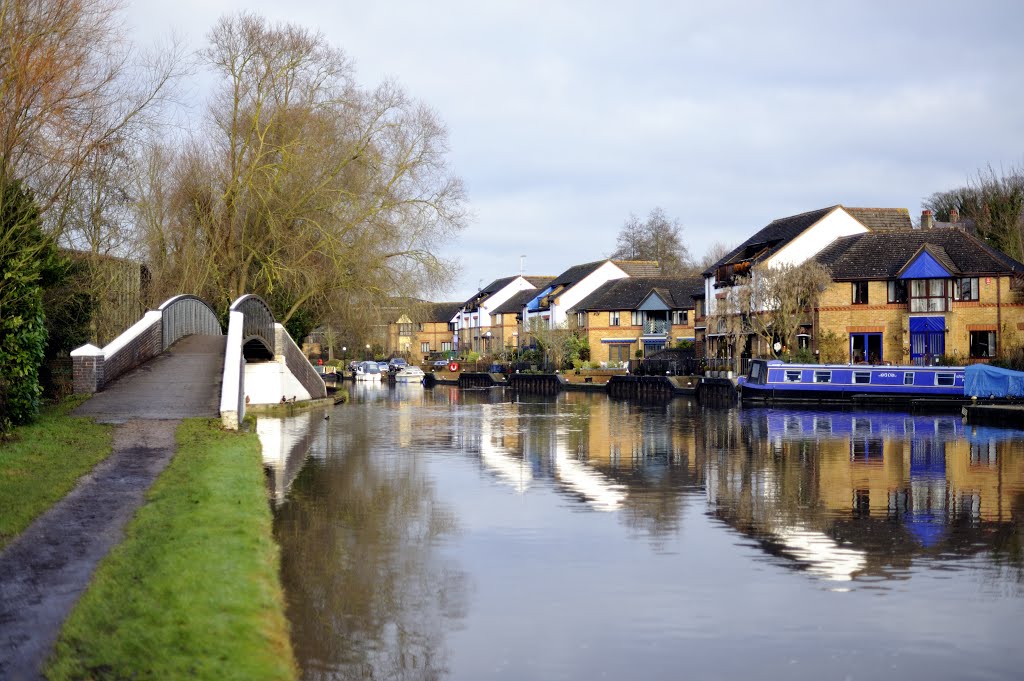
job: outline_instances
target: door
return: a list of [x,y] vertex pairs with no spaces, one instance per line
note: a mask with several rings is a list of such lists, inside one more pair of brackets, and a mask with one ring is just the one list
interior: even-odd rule
[[850,333],[850,363],[856,363],[867,362],[873,364],[877,364],[883,362],[882,345],[882,333]]
[[944,354],[945,326],[944,317],[927,317],[917,318],[911,317],[910,322],[910,354],[911,364],[918,365],[932,365],[936,359]]

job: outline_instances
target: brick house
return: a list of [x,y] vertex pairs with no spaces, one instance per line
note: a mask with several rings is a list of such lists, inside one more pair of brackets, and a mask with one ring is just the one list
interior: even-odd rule
[[607,282],[570,309],[570,326],[584,331],[587,335],[592,361],[617,363],[631,360],[638,351],[644,356],[685,340],[694,341],[695,304],[693,296],[703,291],[702,277],[628,277]]
[[704,308],[699,310],[696,334],[698,346],[703,347],[706,357],[727,357],[737,350],[743,355],[763,356],[768,350],[757,345],[758,340],[751,334],[736,344],[725,330],[723,316],[733,314],[729,304],[741,287],[758,287],[755,267],[799,265],[809,260],[838,239],[873,232],[881,233],[911,231],[912,225],[908,210],[896,208],[857,208],[836,205],[774,220],[731,251],[704,272],[704,299],[696,302]]
[[431,357],[443,353],[449,357],[453,357],[455,350],[455,320],[462,306],[462,302],[441,302],[437,303],[425,303],[419,314],[420,321],[415,323],[413,351],[413,356],[428,361]]
[[814,257],[831,271],[833,282],[820,298],[815,324],[819,329],[832,331],[843,339],[851,362],[867,361],[920,364],[930,363],[944,356],[967,362],[985,362],[1024,341],[1024,265],[994,249],[965,230],[953,227],[862,234],[839,238]]

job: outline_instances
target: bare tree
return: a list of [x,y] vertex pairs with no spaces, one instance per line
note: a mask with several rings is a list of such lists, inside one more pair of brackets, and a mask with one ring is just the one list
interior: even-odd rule
[[728,245],[720,241],[715,241],[708,249],[697,265],[697,267],[701,272],[706,271],[731,252],[735,246]]
[[753,268],[750,283],[743,286],[740,295],[742,312],[748,317],[750,329],[765,341],[765,345],[775,354],[774,345],[777,341],[782,348],[794,349],[797,332],[800,327],[811,322],[810,316],[820,295],[832,280],[828,270],[816,261],[810,260],[798,265],[785,264],[776,266],[758,265]]
[[669,218],[660,207],[655,207],[644,222],[632,214],[623,225],[617,237],[616,248],[611,257],[617,259],[644,260],[657,260],[661,267],[662,273],[669,276],[691,274],[694,269],[688,248],[683,242],[681,234],[682,226],[678,219]]
[[100,206],[82,185],[105,185],[112,162],[138,142],[149,125],[154,122],[182,71],[182,51],[177,45],[150,55],[138,55],[124,39],[124,30],[117,18],[122,4],[117,0],[0,0],[0,175],[22,178],[31,188],[41,209],[48,232],[62,242],[69,225],[82,224],[83,217],[94,228]]
[[[392,82],[367,92],[355,85],[351,63],[342,51],[328,44],[322,35],[291,24],[272,26],[252,14],[223,17],[212,30],[202,58],[220,80],[209,110],[210,126],[170,160],[170,172],[153,173],[144,211],[152,257],[161,257],[160,278],[177,286],[196,287],[223,307],[242,293],[255,292],[267,297],[284,323],[294,320],[315,325],[328,310],[357,303],[366,307],[388,296],[428,292],[450,282],[454,265],[436,256],[437,248],[466,224],[463,185],[446,168],[447,132],[432,110],[414,101]],[[167,152],[155,149],[154,159]]]
[[978,171],[977,175],[965,186],[951,190],[933,193],[922,205],[931,210],[940,221],[949,221],[953,209],[957,210],[966,223],[971,225],[978,235],[995,248],[1018,260],[1024,259],[1024,168],[1013,167],[1003,173],[989,166]]

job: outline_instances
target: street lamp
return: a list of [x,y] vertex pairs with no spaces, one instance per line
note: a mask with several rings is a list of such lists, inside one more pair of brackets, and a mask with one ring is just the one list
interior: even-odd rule
[[347,346],[343,346],[342,350],[343,356],[342,358],[343,360],[347,359]]
[[366,359],[369,360],[370,358],[370,354],[371,346],[368,342],[365,346],[366,352]]

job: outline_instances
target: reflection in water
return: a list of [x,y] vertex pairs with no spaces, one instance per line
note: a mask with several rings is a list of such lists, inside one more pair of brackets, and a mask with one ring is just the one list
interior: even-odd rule
[[278,510],[274,531],[282,550],[282,579],[285,584],[296,655],[302,660],[305,678],[440,678],[447,664],[444,642],[445,621],[457,621],[465,607],[466,577],[452,564],[435,556],[433,545],[457,530],[456,520],[435,497],[433,487],[412,458],[370,450],[389,432],[394,421],[382,426],[371,421],[372,411],[363,411],[358,419],[330,421],[332,431],[347,433],[345,446],[333,449],[324,460],[311,459],[290,489],[289,502]]
[[[916,677],[1009,676],[1024,660],[1011,632],[1024,614],[1021,525],[1024,502],[1024,432],[964,426],[956,416],[759,409],[708,409],[683,398],[660,405],[636,405],[582,392],[520,399],[507,391],[357,384],[352,403],[332,409],[329,422],[317,416],[265,426],[267,450],[283,451],[289,432],[312,454],[275,516],[295,645],[305,678],[628,678],[679,678],[681,655],[694,676],[705,678],[769,678],[878,677],[895,671]],[[935,651],[971,647],[971,658],[935,657]],[[749,656],[732,655],[733,640],[741,640]],[[895,644],[902,651],[898,660],[882,653]],[[969,619],[975,636],[957,625]]]

